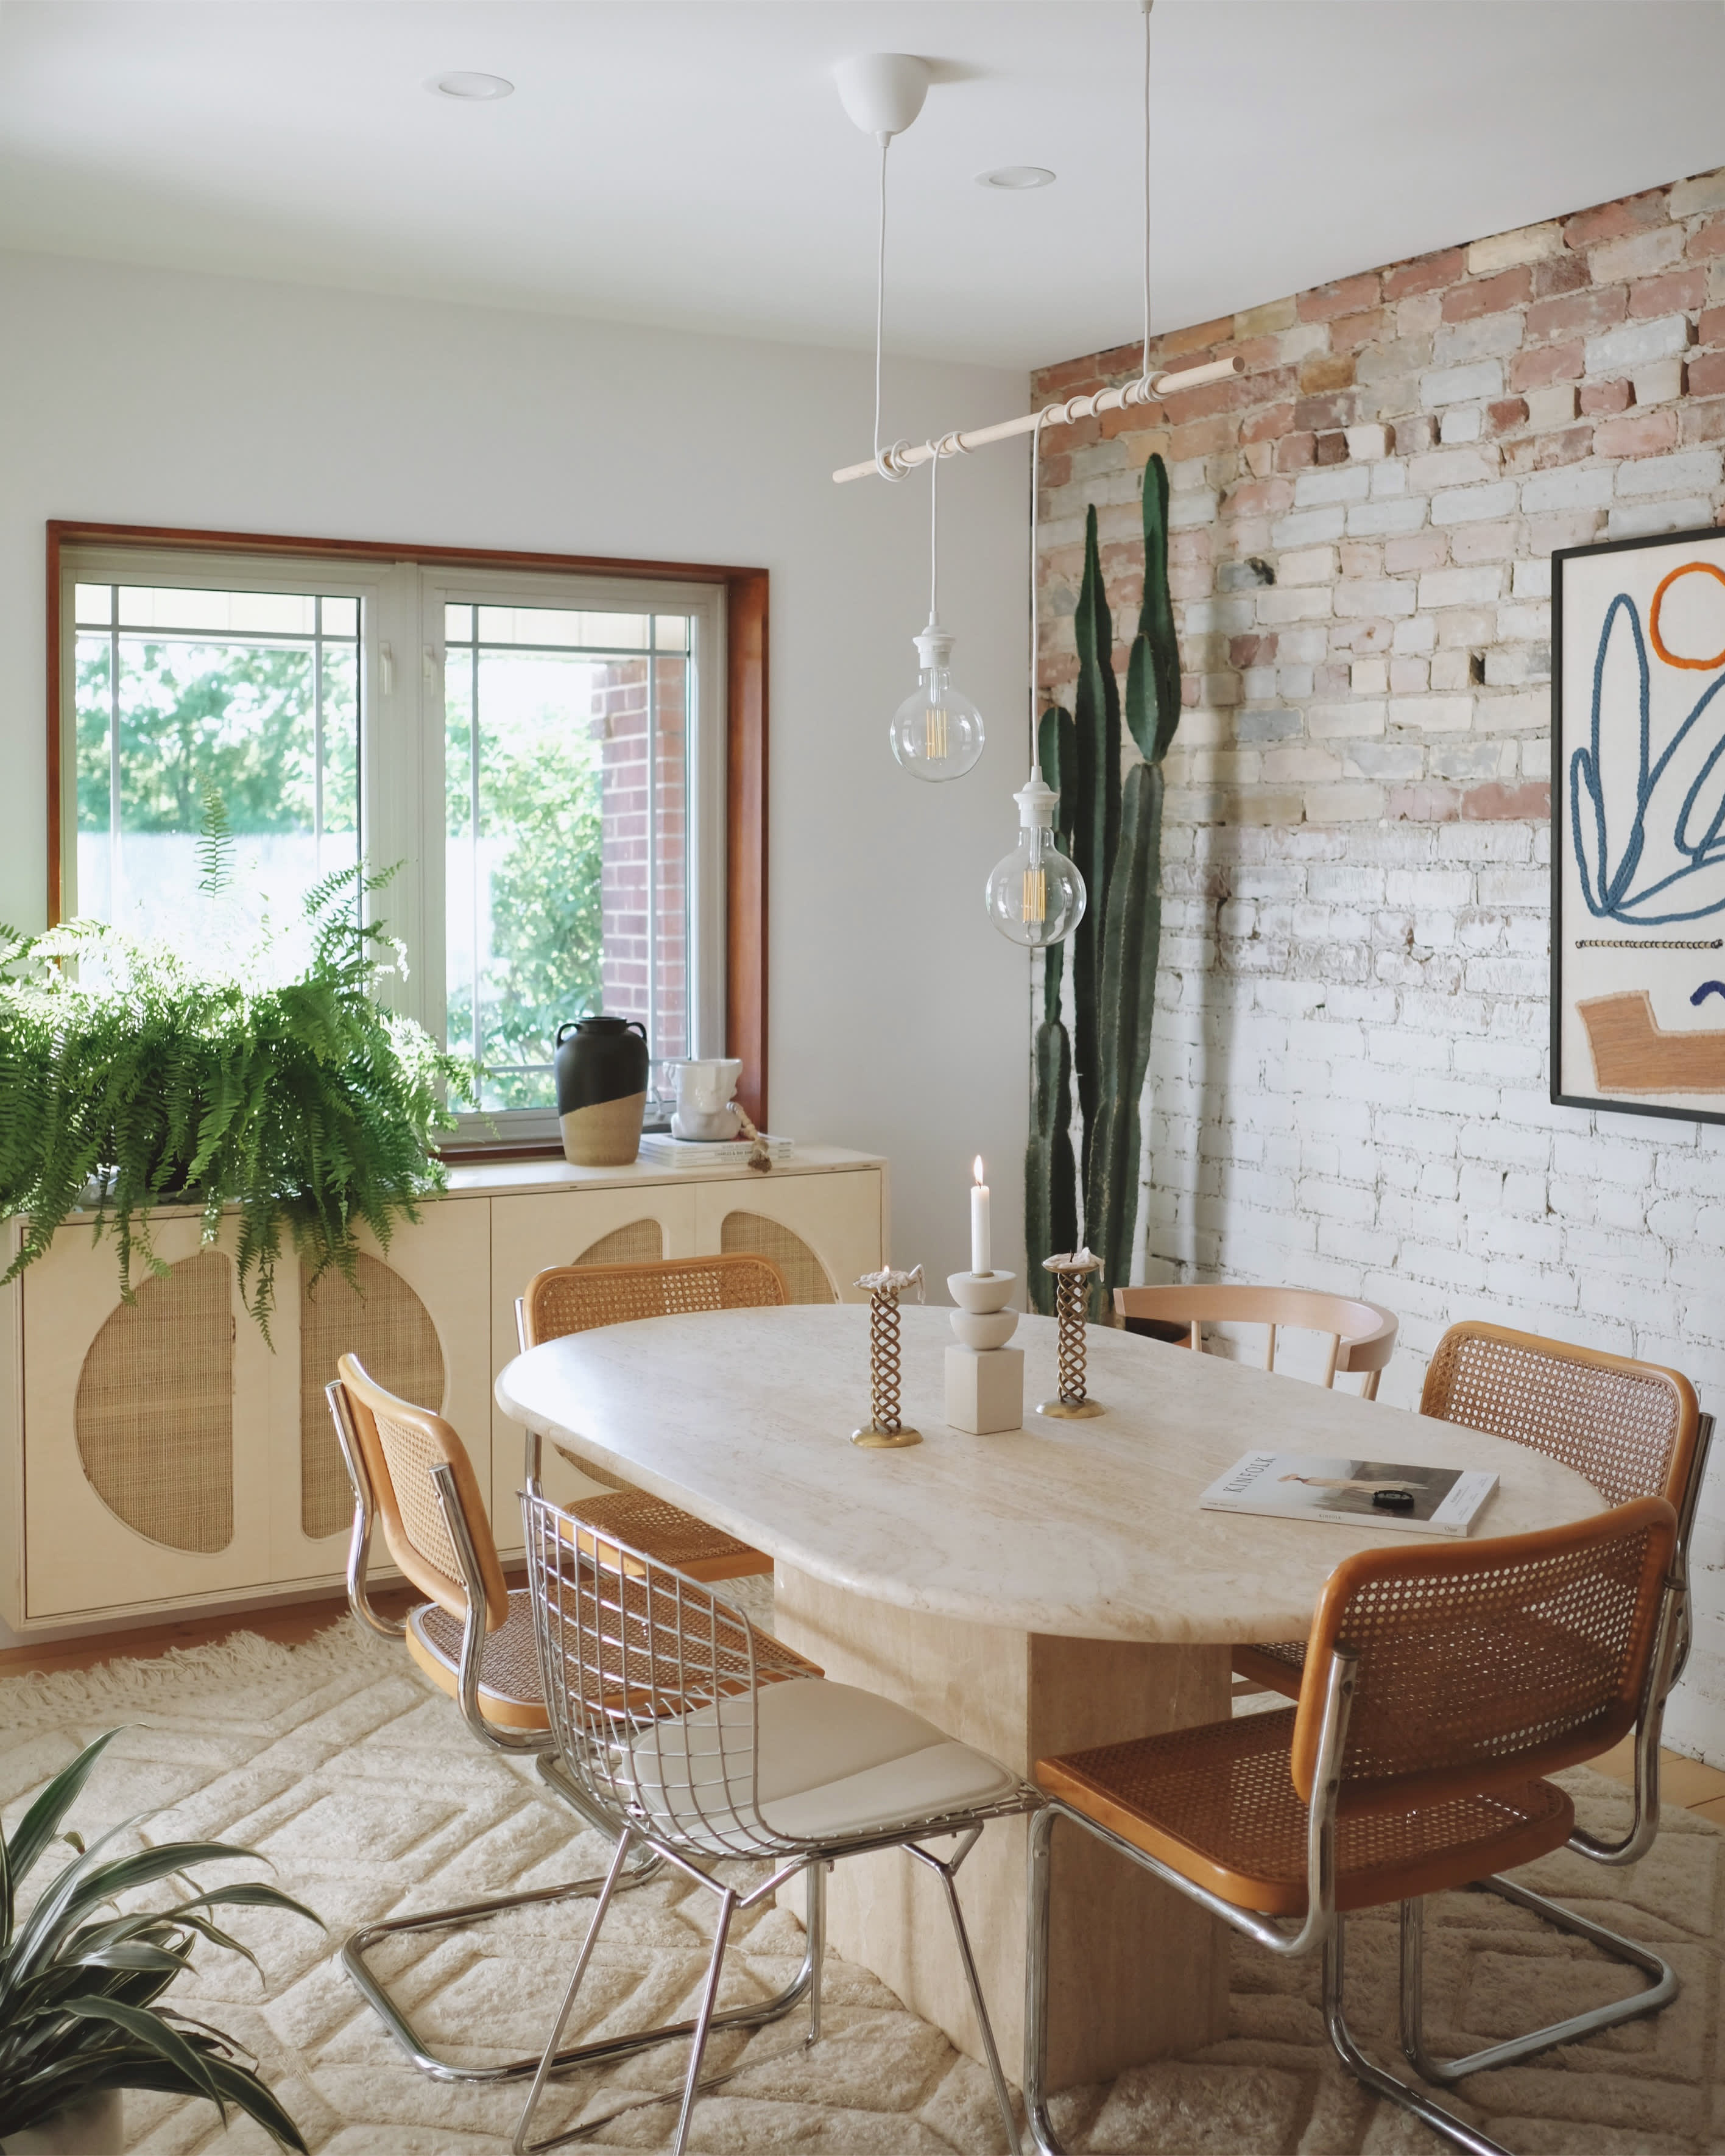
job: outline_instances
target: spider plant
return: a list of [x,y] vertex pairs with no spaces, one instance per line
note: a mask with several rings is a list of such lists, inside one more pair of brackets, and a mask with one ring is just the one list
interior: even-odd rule
[[[189,1865],[256,1856],[258,1852],[219,1842],[172,1841],[122,1856],[102,1854],[131,1820],[88,1845],[60,1825],[117,1730],[95,1740],[39,1794],[8,1840],[0,1838],[0,2139],[41,2123],[74,2100],[105,2089],[141,2088],[192,2095],[215,2102],[225,2124],[230,2103],[252,2117],[285,2149],[306,2150],[296,2126],[233,2043],[220,2033],[156,2002],[188,1964],[198,1936],[257,1961],[249,1950],[215,1924],[208,1912],[222,1905],[284,1909],[321,1924],[313,1912],[268,1883],[244,1881],[191,1894],[166,1909],[120,1912],[119,1897],[162,1881],[197,1887],[182,1875]],[[54,1840],[69,1844],[74,1854],[44,1888],[27,1916],[18,1916],[18,1889]]]

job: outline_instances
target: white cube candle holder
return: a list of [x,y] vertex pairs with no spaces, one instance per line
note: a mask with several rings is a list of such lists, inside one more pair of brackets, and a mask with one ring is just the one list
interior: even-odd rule
[[947,1286],[957,1307],[948,1314],[958,1343],[945,1351],[946,1420],[950,1427],[973,1434],[992,1434],[1022,1428],[1024,1404],[1024,1353],[1006,1344],[1017,1327],[1018,1312],[1004,1307],[1017,1281],[1014,1274],[964,1272],[948,1276]]

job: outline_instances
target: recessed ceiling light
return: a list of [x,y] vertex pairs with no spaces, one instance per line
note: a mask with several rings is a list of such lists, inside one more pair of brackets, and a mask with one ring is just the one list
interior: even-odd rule
[[1028,191],[1045,187],[1054,182],[1057,175],[1050,169],[1029,166],[1015,166],[994,169],[976,176],[976,183],[987,187],[1007,191]]
[[454,99],[469,101],[489,101],[506,98],[513,93],[515,85],[506,79],[490,74],[469,71],[454,71],[430,79],[424,85],[429,90]]

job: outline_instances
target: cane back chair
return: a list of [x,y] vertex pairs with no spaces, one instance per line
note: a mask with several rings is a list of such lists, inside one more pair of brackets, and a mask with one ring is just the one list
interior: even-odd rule
[[[377,1635],[403,1640],[418,1666],[459,1706],[471,1732],[492,1750],[535,1755],[542,1779],[591,1828],[615,1841],[619,1818],[563,1773],[542,1691],[527,1591],[507,1587],[467,1450],[444,1418],[390,1394],[350,1355],[342,1356],[326,1395],[356,1502],[347,1581],[353,1613]],[[596,1894],[606,1883],[604,1875],[372,1924],[352,1933],[341,1950],[344,1969],[416,2066],[439,2081],[487,2083],[527,2078],[542,2066],[538,2054],[492,2066],[465,2066],[433,2051],[371,1969],[365,1956],[380,1940],[402,1934],[459,1928],[505,1909]],[[378,1615],[369,1599],[367,1579],[372,1531],[379,1521],[391,1558],[429,1600],[397,1624]],[[812,1978],[807,1962],[795,1982],[769,2003],[729,2018],[755,2022],[788,2013],[807,1993]],[[642,2040],[626,2038],[564,2052],[559,2064],[596,2064],[644,2047]],[[626,1883],[640,1883],[660,1868],[649,1852]]]
[[1318,1291],[1271,1286],[1203,1285],[1117,1288],[1113,1298],[1115,1311],[1122,1318],[1188,1327],[1189,1347],[1201,1352],[1203,1324],[1240,1323],[1268,1327],[1264,1368],[1273,1372],[1280,1329],[1312,1330],[1330,1337],[1322,1384],[1332,1388],[1337,1373],[1358,1373],[1363,1376],[1362,1397],[1374,1399],[1382,1372],[1394,1353],[1399,1322],[1391,1312],[1369,1302]]
[[[534,1276],[516,1303],[517,1332],[523,1352],[546,1341],[605,1325],[685,1313],[787,1305],[790,1292],[783,1270],[770,1259],[751,1254],[725,1254],[688,1259],[605,1265],[571,1265],[546,1269]],[[569,1507],[586,1527],[706,1584],[773,1574],[773,1558],[666,1501],[626,1485],[614,1484],[608,1494],[575,1498]],[[528,1433],[526,1486],[536,1492],[540,1481],[540,1439]],[[613,1478],[581,1460],[581,1471],[595,1480],[610,1482]]]
[[[701,2075],[729,1929],[737,1912],[757,1907],[801,1871],[809,1890],[809,2043],[819,2039],[824,1868],[843,1856],[901,1846],[939,1876],[1009,2147],[1018,2155],[1017,2127],[957,1894],[956,1874],[988,1820],[1034,1809],[1036,1794],[1006,1768],[886,1698],[823,1678],[701,1584],[589,1528],[582,1519],[530,1491],[523,1498],[529,1584],[552,1727],[568,1776],[622,1822],[610,1874],[581,1946],[512,2146],[518,2156],[535,2156],[566,2137],[531,2140],[533,2118],[603,1924],[613,1886],[638,1844],[711,1893],[718,1904],[712,1951],[680,2097],[648,2100],[681,2102],[673,2150],[683,2156],[697,2094],[728,2076]],[[746,1887],[713,1867],[735,1858],[765,1861],[769,1873]],[[925,1839],[955,1835],[958,1846],[944,1859],[921,1846]],[[682,2032],[659,2029],[646,2041]]]
[[[1440,1341],[1425,1374],[1420,1412],[1522,1444],[1578,1471],[1614,1506],[1641,1496],[1664,1496],[1676,1512],[1679,1567],[1684,1566],[1712,1430],[1712,1417],[1701,1414],[1692,1383],[1675,1370],[1471,1320],[1450,1327]],[[1596,1861],[1620,1865],[1635,1861],[1651,1845],[1658,1820],[1658,1753],[1645,1716],[1637,1722],[1635,1811],[1628,1837],[1607,1844],[1579,1830],[1572,1846]],[[1292,1698],[1300,1693],[1306,1650],[1298,1641],[1237,1647],[1232,1656],[1236,1673]],[[1691,1636],[1686,1598],[1671,1681],[1681,1672]]]
[[[1676,1994],[1677,1978],[1661,1957],[1497,1874],[1563,1847],[1574,1826],[1570,1797],[1544,1776],[1609,1748],[1668,1682],[1684,1590],[1676,1560],[1676,1514],[1663,1497],[1648,1497],[1555,1529],[1469,1543],[1373,1549],[1344,1560],[1327,1582],[1313,1619],[1298,1705],[1038,1763],[1035,1778],[1050,1801],[1031,1827],[1025,2075],[1026,2113],[1043,2156],[1060,2156],[1045,2090],[1050,1851],[1055,1822],[1064,1818],[1281,1956],[1323,1950],[1322,2008],[1331,2044],[1353,2074],[1472,2156],[1506,2156],[1501,2146],[1364,2056],[1348,2028],[1343,2000],[1344,1916],[1359,1908],[1400,1905],[1402,2050],[1424,2082],[1437,2087],[1659,2009]],[[1469,1887],[1494,1892],[1643,1971],[1652,1981],[1631,1995],[1453,2061],[1431,2056],[1422,2033],[1422,1900],[1431,1892]]]

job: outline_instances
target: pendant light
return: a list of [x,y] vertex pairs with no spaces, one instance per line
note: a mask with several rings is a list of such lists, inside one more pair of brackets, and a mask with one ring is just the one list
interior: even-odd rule
[[985,905],[991,924],[1010,941],[1029,948],[1042,948],[1064,941],[1082,921],[1088,899],[1084,880],[1075,863],[1057,849],[1052,829],[1059,797],[1043,778],[1037,752],[1040,643],[1036,583],[1040,424],[1032,433],[1030,557],[1029,779],[1016,794],[1020,826],[1016,847],[990,871],[985,888]]
[[952,685],[950,660],[953,639],[939,622],[937,599],[937,495],[940,456],[931,459],[931,572],[929,619],[926,629],[914,639],[921,668],[918,688],[900,705],[891,726],[891,744],[896,760],[911,776],[930,783],[957,778],[973,768],[986,745],[983,717],[973,702]]

